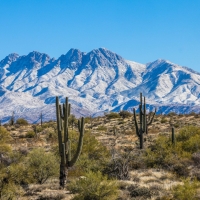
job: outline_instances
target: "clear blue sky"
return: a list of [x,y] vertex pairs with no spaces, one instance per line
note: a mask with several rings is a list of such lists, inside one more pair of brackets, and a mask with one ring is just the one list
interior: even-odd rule
[[70,48],[77,48],[84,52],[88,52],[95,48],[104,47],[120,55],[126,59],[142,63],[151,62],[159,58],[165,59],[180,65],[186,66],[200,72],[200,0],[0,0],[0,61],[9,54],[14,52],[20,55],[25,55],[34,50],[39,52],[46,53],[52,57],[58,58],[61,54],[65,54]]

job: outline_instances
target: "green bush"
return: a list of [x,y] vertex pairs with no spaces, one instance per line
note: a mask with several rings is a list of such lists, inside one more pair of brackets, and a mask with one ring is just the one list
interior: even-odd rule
[[162,118],[161,121],[161,123],[166,123],[168,120],[166,118]]
[[49,178],[54,176],[58,176],[59,166],[57,159],[54,154],[50,153],[51,152],[47,153],[43,150],[45,149],[38,148],[40,149],[35,149],[30,152],[27,157],[27,163],[26,161],[27,167],[27,169],[32,181],[33,182],[41,184],[45,183]]
[[70,115],[68,121],[69,124],[72,128],[73,130],[74,127],[78,122],[74,115]]
[[16,124],[23,125],[28,125],[28,121],[23,118],[20,118],[16,120]]
[[198,197],[197,196],[197,189],[199,189],[200,187],[200,182],[199,182],[196,180],[190,181],[192,180],[187,179],[185,181],[184,179],[184,184],[182,185],[178,185],[173,188],[173,193],[174,199],[179,200],[186,200],[190,199],[191,200],[196,200],[200,198]]
[[39,125],[34,125],[32,126],[35,133],[36,131],[38,133],[43,131],[44,129],[44,127]]
[[[82,175],[83,175],[89,171],[95,171],[93,172],[102,171],[108,163],[111,158],[111,156],[109,150],[100,142],[95,138],[96,137],[89,132],[91,131],[85,131],[83,143],[82,152],[77,162],[73,168],[69,170],[69,177],[76,177]],[[74,131],[70,131],[69,133],[69,137],[71,141],[72,157],[75,153],[76,147],[77,147],[78,137],[79,135]]]
[[124,119],[132,116],[132,114],[130,112],[123,110],[119,112],[119,115]]
[[[3,158],[2,157],[2,156],[6,156],[11,152],[11,148],[9,144],[8,146],[8,142],[12,139],[9,132],[4,128],[5,127],[0,126],[0,158]],[[1,159],[0,159],[0,164],[1,163]]]
[[108,119],[112,119],[119,118],[120,117],[119,113],[112,112],[108,114],[106,114],[106,116]]
[[179,133],[177,132],[175,133],[176,137],[176,141],[175,145],[172,144],[171,137],[167,136],[158,136],[154,143],[150,145],[150,146],[145,152],[144,159],[147,166],[152,167],[159,167],[161,166],[168,169],[172,170],[178,174],[179,175],[183,176],[187,176],[189,172],[187,170],[189,165],[191,165],[192,161],[192,156],[195,152],[199,152],[200,150],[200,130],[196,127],[189,126],[182,129],[181,129]]
[[108,199],[113,200],[117,199],[118,193],[118,186],[116,181],[112,180],[108,180],[107,176],[103,176],[99,171],[95,173],[96,172],[91,172],[91,171],[84,175],[86,176],[81,178],[80,179],[71,181],[68,187],[69,190],[73,193],[78,194],[72,199],[77,200],[86,200],[84,199],[93,200],[106,200]]
[[35,136],[35,132],[30,130],[30,131],[27,132],[25,136],[27,138],[34,138]]
[[16,200],[21,198],[19,197],[22,197],[25,192],[24,192],[23,188],[19,185],[17,185],[13,183],[9,183],[7,184],[6,185],[6,186],[2,188],[1,192],[0,190],[0,199],[5,200]]
[[174,116],[178,115],[174,112],[171,112],[166,115],[170,116]]
[[28,179],[25,172],[25,166],[21,163],[14,163],[7,167],[5,166],[0,166],[0,199],[19,199],[20,196],[23,195],[24,192],[21,186],[19,186],[28,183]]
[[46,137],[47,141],[56,142],[58,142],[58,135],[56,131],[50,128],[49,128],[45,130],[46,134]]

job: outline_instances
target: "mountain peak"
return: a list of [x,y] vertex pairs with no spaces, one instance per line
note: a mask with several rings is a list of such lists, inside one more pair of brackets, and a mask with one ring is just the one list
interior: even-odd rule
[[0,67],[2,67],[6,65],[7,64],[9,64],[15,61],[19,58],[19,55],[16,53],[12,53],[7,56],[1,61],[0,62]]
[[[5,117],[14,110],[16,110],[16,117],[23,116],[28,116],[34,118],[33,115],[42,112],[47,114],[45,118],[51,119],[55,117],[54,111],[56,106],[51,105],[55,100],[55,96],[59,96],[63,98],[68,96],[72,104],[73,112],[89,115],[88,113],[94,114],[98,112],[102,113],[107,110],[113,110],[120,106],[121,109],[133,109],[141,91],[145,97],[146,95],[147,102],[163,104],[169,105],[162,111],[170,112],[172,109],[172,104],[181,104],[200,105],[200,75],[195,72],[187,73],[186,69],[172,63],[167,60],[159,59],[147,64],[148,68],[144,65],[130,61],[127,61],[117,54],[105,48],[94,49],[86,54],[77,49],[73,48],[54,61],[46,54],[35,51],[31,52],[27,55],[21,56],[17,54],[10,54],[4,60],[0,61],[0,80],[1,84],[0,89],[0,105],[1,115]],[[188,107],[186,111],[192,110]]]
[[41,53],[37,51],[34,51],[30,52],[27,56],[27,57],[32,58],[36,60],[40,60],[42,58],[46,58],[50,59],[49,55],[45,54],[46,53]]

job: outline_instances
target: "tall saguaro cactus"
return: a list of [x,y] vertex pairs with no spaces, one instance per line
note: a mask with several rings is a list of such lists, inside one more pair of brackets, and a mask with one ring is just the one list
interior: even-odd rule
[[[139,125],[138,127],[138,123],[137,121],[135,108],[133,109],[134,119],[135,126],[136,130],[136,133],[139,138],[140,144],[140,149],[143,149],[143,133],[149,134],[148,133],[148,126],[152,124],[156,111],[156,109],[155,108],[155,112],[152,113],[152,116],[151,114],[147,115],[146,108],[146,102],[145,97],[142,96],[142,93],[140,93],[140,97],[139,114]],[[144,104],[143,102],[144,99]]]
[[78,143],[75,155],[71,159],[71,143],[69,137],[68,120],[70,113],[70,104],[68,103],[68,99],[66,96],[65,103],[61,106],[59,103],[59,99],[60,98],[56,97],[56,107],[57,127],[58,135],[59,153],[61,158],[60,167],[60,178],[59,176],[60,182],[60,187],[64,187],[68,170],[68,168],[73,166],[76,162],[81,152],[83,143],[84,127],[84,118],[82,117],[78,122],[78,130],[80,134]]
[[175,134],[174,127],[172,127],[172,144],[175,145]]

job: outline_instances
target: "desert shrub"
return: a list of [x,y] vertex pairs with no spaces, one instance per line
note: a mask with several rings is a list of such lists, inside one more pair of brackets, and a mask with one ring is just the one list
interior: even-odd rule
[[178,132],[180,133],[176,136],[176,140],[178,141],[182,141],[182,142],[186,141],[191,137],[195,136],[196,135],[200,135],[200,129],[198,127],[192,126],[187,126],[183,128]]
[[119,112],[119,115],[124,119],[132,116],[132,114],[130,112],[123,110]]
[[192,155],[192,159],[197,166],[200,166],[200,152],[197,152]]
[[85,117],[85,124],[90,123],[91,123],[92,117]]
[[2,188],[1,192],[0,190],[0,198],[3,200],[16,200],[21,198],[19,197],[22,197],[25,192],[24,191],[22,187],[13,183],[9,183],[7,184],[6,185],[6,186]]
[[176,128],[178,128],[180,125],[177,121],[173,126]]
[[106,131],[107,129],[107,127],[105,126],[98,126],[97,130],[100,131]]
[[16,120],[16,124],[23,125],[28,125],[28,121],[23,118],[20,118]]
[[6,156],[8,156],[11,151],[11,148],[9,144],[8,143],[11,139],[10,134],[4,127],[0,126],[0,162],[2,162],[2,158]]
[[130,163],[129,165],[130,161],[128,154],[129,155],[128,153],[124,153],[124,155],[119,155],[115,157],[117,158],[112,158],[112,159],[106,167],[103,172],[109,175],[109,177],[116,178],[120,180],[129,180],[130,178],[129,169]]
[[44,129],[44,127],[39,125],[34,125],[32,126],[35,133],[38,133],[43,131]]
[[187,177],[188,176],[190,172],[188,168],[189,164],[191,164],[189,159],[181,158],[183,159],[176,161],[175,158],[173,164],[172,162],[170,167],[171,169],[171,170],[177,174],[179,176]]
[[165,136],[158,136],[157,140],[151,145],[149,149],[147,149],[145,153],[146,153],[145,158],[145,159],[147,166],[153,167],[158,166],[162,166],[166,164],[166,160],[167,162],[172,159],[173,154],[172,153],[171,141]]
[[190,116],[195,116],[197,114],[193,111],[188,114]]
[[[109,161],[111,156],[110,153],[106,147],[94,137],[95,136],[90,133],[90,131],[86,131],[84,135],[83,145],[82,150],[82,152],[77,162],[73,168],[69,170],[69,177],[83,175],[89,171],[95,171],[93,172],[101,171],[103,170]],[[79,135],[74,131],[70,131],[69,137],[70,137],[71,141],[72,153],[72,157],[75,153],[76,149]]]
[[82,200],[86,199],[91,200],[89,199],[96,200],[106,200],[108,199],[113,200],[117,198],[118,194],[118,186],[116,181],[112,180],[108,180],[107,176],[103,176],[100,171],[96,172],[93,172],[89,171],[86,175],[85,173],[85,177],[81,178],[80,179],[71,181],[68,187],[69,190],[73,193],[78,194],[72,199],[77,200]]
[[28,183],[28,179],[25,172],[25,165],[24,167],[23,163],[12,163],[12,164],[6,167],[7,166],[0,166],[0,199],[19,199],[19,198],[24,192],[21,186]]
[[120,117],[119,113],[111,112],[108,114],[106,114],[106,116],[108,119],[112,119],[119,118]]
[[49,128],[45,130],[46,132],[46,137],[47,141],[56,142],[58,141],[58,135],[56,131],[52,129]]
[[42,184],[44,183],[51,177],[58,175],[59,167],[57,160],[54,154],[49,152],[50,153],[46,153],[44,150],[44,149],[39,148],[33,150],[28,154],[26,163],[28,172],[31,178],[31,181],[37,183]]
[[50,126],[49,123],[41,123],[43,124],[39,126],[41,126],[43,130],[49,127]]
[[[178,175],[183,176],[187,176],[189,173],[188,166],[192,164],[192,156],[193,154],[193,158],[195,152],[199,152],[200,151],[199,147],[200,139],[200,132],[198,128],[189,126],[191,127],[186,127],[182,129],[181,129],[179,133],[175,133],[176,135],[176,144],[172,146],[171,138],[167,136],[164,135],[158,136],[154,143],[151,144],[149,148],[145,151],[144,158],[146,165],[150,167],[159,167],[161,166],[177,173]],[[195,157],[193,160],[195,163]]]
[[167,119],[163,117],[161,120],[161,123],[166,123],[168,120]]
[[185,180],[184,181],[183,185],[178,185],[173,188],[173,193],[174,199],[181,200],[186,200],[190,199],[191,200],[195,200],[200,199],[197,196],[197,189],[200,188],[200,182],[199,182],[196,180],[190,181],[192,180],[187,179]]
[[65,195],[62,193],[52,193],[48,191],[48,192],[42,194],[36,199],[39,200],[60,200],[65,198]]
[[78,123],[77,120],[74,115],[70,115],[68,119],[68,122],[69,124],[72,128],[73,129],[76,123],[77,124]]
[[35,136],[35,132],[31,130],[29,131],[25,134],[26,139],[27,138],[34,138]]
[[174,112],[170,112],[166,115],[171,116],[175,116],[178,115]]
[[179,133],[178,135],[177,133],[176,140],[177,142],[180,146],[182,150],[191,154],[196,152],[200,150],[200,129],[198,127],[192,126],[188,126],[183,128],[182,128]]
[[20,128],[21,125],[19,124],[15,124],[14,127],[16,128]]
[[151,191],[150,189],[146,187],[142,187],[136,184],[137,185],[132,185],[129,187],[128,188],[129,193],[130,191],[130,196],[135,198],[138,197],[142,197],[146,199],[149,198],[151,198]]

